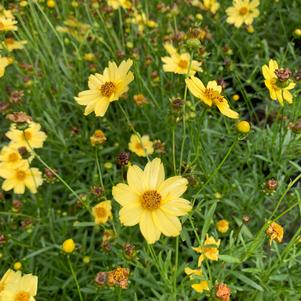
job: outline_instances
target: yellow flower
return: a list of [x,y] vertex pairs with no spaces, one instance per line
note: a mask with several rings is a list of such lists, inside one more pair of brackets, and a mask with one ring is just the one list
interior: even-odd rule
[[227,220],[223,219],[224,220],[220,220],[216,223],[216,227],[218,231],[222,233],[226,233],[228,231],[229,227],[229,222]]
[[148,135],[145,135],[140,138],[138,135],[132,134],[134,135],[131,135],[130,141],[128,145],[130,151],[134,152],[137,156],[144,157],[148,156],[146,155],[151,155],[154,151],[153,144],[152,140],[151,142]]
[[14,24],[17,24],[17,21],[11,18],[7,18],[2,16],[1,18],[0,16],[0,32],[3,31],[15,31],[17,30],[17,26]]
[[2,57],[0,54],[0,77],[4,77],[3,76],[5,72],[6,67],[11,63],[10,59],[7,57]]
[[202,262],[205,258],[213,261],[217,261],[218,260],[219,252],[218,248],[220,244],[220,240],[215,240],[213,236],[211,236],[209,237],[207,233],[206,238],[206,239],[203,245],[203,246],[198,247],[192,249],[196,251],[196,252],[201,253],[201,254],[198,260],[198,266],[200,266]]
[[5,179],[2,185],[2,190],[7,191],[13,189],[15,194],[24,194],[26,186],[32,193],[37,193],[37,188],[41,185],[43,181],[41,172],[36,168],[30,168],[27,161],[23,160],[16,168],[12,169],[8,168],[5,166],[0,166],[0,177]]
[[290,71],[287,69],[279,69],[278,64],[275,60],[270,59],[269,66],[266,65],[262,66],[262,72],[265,80],[265,84],[269,91],[272,100],[278,100],[282,106],[285,99],[290,105],[293,101],[293,95],[288,91],[295,87],[295,83],[289,79],[290,75]]
[[149,19],[148,18],[144,12],[138,12],[135,8],[131,22],[132,24],[136,24],[138,27],[138,31],[139,33],[143,33],[146,26],[150,28],[155,28],[159,25],[154,21]]
[[238,131],[242,133],[248,133],[250,131],[251,127],[249,122],[247,121],[242,121],[238,122],[236,126]]
[[226,12],[228,16],[227,21],[228,23],[233,24],[234,24],[235,27],[239,28],[243,23],[247,25],[251,25],[253,22],[254,18],[258,17],[259,15],[259,11],[257,7],[259,6],[259,0],[233,0],[232,6],[226,9]]
[[128,0],[107,0],[107,4],[113,8],[114,9],[119,9],[121,7],[125,9],[128,9],[132,7],[132,5],[130,1]]
[[35,301],[35,297],[37,293],[38,279],[38,277],[31,274],[27,274],[18,279],[15,280],[17,281],[9,282],[5,290],[1,293],[2,300],[9,301]]
[[190,276],[190,279],[194,279],[194,276],[201,276],[202,274],[202,270],[200,269],[192,269],[188,267],[187,266],[184,270],[184,271],[186,274],[186,275]]
[[191,286],[195,291],[199,293],[203,293],[204,289],[205,290],[209,291],[209,288],[208,281],[204,280],[201,280],[200,283],[196,284],[192,284]]
[[9,146],[5,146],[1,149],[0,154],[0,168],[7,168],[12,169],[18,166],[22,161],[22,157],[16,148],[10,145]]
[[96,130],[92,136],[90,138],[91,145],[94,146],[97,144],[103,144],[107,139],[105,135],[102,130]]
[[166,43],[165,42],[164,47],[170,56],[168,57],[162,57],[161,59],[164,64],[162,69],[166,72],[172,72],[178,74],[184,74],[193,75],[198,71],[202,71],[202,68],[200,67],[202,63],[194,60],[192,60],[190,64],[190,62],[191,58],[189,53],[185,53],[179,54],[175,48],[170,43]]
[[66,253],[72,253],[75,249],[75,244],[73,240],[74,239],[68,239],[64,241],[62,246],[62,250]]
[[203,0],[202,7],[205,10],[209,11],[213,14],[215,14],[219,8],[220,6],[220,4],[216,1],[218,0]]
[[56,6],[56,2],[52,0],[48,0],[47,2],[47,6],[50,8],[54,8]]
[[122,94],[128,91],[128,87],[129,83],[133,81],[134,77],[132,72],[128,72],[133,63],[129,58],[127,61],[123,61],[118,68],[115,62],[109,62],[109,66],[105,69],[103,74],[90,75],[88,85],[90,89],[79,93],[78,97],[75,97],[75,100],[81,105],[86,106],[85,110],[84,115],[87,115],[94,111],[96,116],[104,116],[107,110],[110,103],[119,99]]
[[279,243],[281,243],[283,239],[284,231],[283,227],[275,222],[272,222],[269,226],[266,231],[266,233],[270,238],[270,245],[271,245],[273,240],[274,240]]
[[108,220],[112,218],[112,211],[111,201],[107,201],[109,200],[98,203],[97,205],[92,208],[92,213],[95,219],[95,223],[98,224],[105,224]]
[[222,90],[222,87],[218,85],[216,81],[209,81],[206,88],[201,80],[193,76],[185,80],[188,88],[193,95],[198,98],[207,105],[211,107],[212,105],[216,105],[221,113],[226,116],[230,118],[236,119],[240,116],[238,113],[230,109],[228,102],[221,94]]
[[6,289],[8,284],[14,282],[19,281],[21,278],[21,272],[16,272],[10,269],[6,271],[6,272],[2,277],[0,281],[0,300],[4,300],[2,299],[1,298],[2,292]]
[[29,150],[36,148],[42,148],[44,142],[47,137],[45,133],[39,129],[41,129],[41,128],[40,124],[33,122],[29,121],[28,123],[28,127],[23,131],[16,128],[16,124],[12,124],[9,131],[5,134],[11,141],[11,145],[17,148],[25,147],[28,151]]
[[128,226],[140,225],[140,231],[149,244],[155,243],[160,237],[161,233],[167,236],[178,236],[182,228],[178,216],[186,215],[191,209],[191,203],[180,196],[187,190],[188,181],[184,178],[180,176],[175,176],[165,180],[165,176],[164,167],[159,157],[147,163],[144,170],[135,165],[129,167],[127,174],[127,180],[128,184],[121,183],[113,187],[112,193],[114,198],[122,207],[119,213],[120,220],[123,225]]
[[17,49],[23,49],[25,44],[27,44],[27,41],[23,40],[24,41],[17,41],[13,38],[6,38],[2,44],[1,48],[5,48],[6,49],[10,52]]
[[84,55],[84,60],[90,62],[96,61],[95,60],[96,58],[94,54],[92,53],[87,53],[85,54]]
[[22,268],[22,263],[18,261],[19,262],[15,262],[13,266],[13,268],[17,271],[21,270]]

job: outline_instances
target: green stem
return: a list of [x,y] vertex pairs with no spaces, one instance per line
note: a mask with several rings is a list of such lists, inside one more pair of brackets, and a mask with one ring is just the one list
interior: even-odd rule
[[70,260],[70,256],[67,256],[67,260],[72,274],[72,276],[76,284],[78,293],[79,295],[80,301],[84,301],[84,300],[81,293],[79,284],[77,278],[77,277],[73,268],[72,264]]

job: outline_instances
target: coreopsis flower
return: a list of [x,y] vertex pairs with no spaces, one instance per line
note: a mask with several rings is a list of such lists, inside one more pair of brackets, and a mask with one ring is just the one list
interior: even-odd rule
[[13,168],[9,168],[5,166],[1,165],[0,168],[0,177],[5,179],[2,185],[2,189],[5,191],[14,190],[14,193],[19,194],[24,194],[26,186],[32,193],[37,193],[37,188],[43,183],[42,174],[37,168],[30,168],[27,161],[23,160],[17,167]]
[[119,213],[119,217],[122,224],[126,226],[132,226],[139,224],[141,233],[149,244],[155,243],[160,238],[161,232],[166,236],[178,236],[182,228],[178,216],[185,216],[192,208],[190,202],[185,199],[181,198],[182,194],[186,191],[188,183],[186,179],[180,176],[176,176],[165,179],[164,167],[159,157],[147,163],[143,171],[137,165],[129,166],[127,174],[127,180],[128,184],[121,183],[113,187],[112,193],[114,198],[122,207]]
[[81,105],[86,106],[85,110],[84,115],[87,115],[94,111],[96,116],[104,116],[108,108],[110,103],[119,99],[121,95],[128,91],[128,87],[129,83],[133,81],[134,77],[132,72],[128,71],[132,65],[133,61],[129,59],[127,61],[123,61],[117,68],[116,62],[109,62],[109,66],[104,70],[103,74],[98,74],[90,75],[88,83],[89,90],[84,91],[79,93],[78,97],[75,97],[75,100]]
[[216,286],[216,294],[215,294],[218,300],[223,301],[230,301],[231,289],[225,284],[221,283]]
[[2,277],[0,281],[0,296],[0,300],[4,300],[1,297],[2,296],[2,292],[5,291],[8,285],[9,284],[11,283],[20,281],[21,277],[21,272],[16,272],[10,269],[6,271],[6,272]]
[[199,267],[204,259],[208,259],[213,261],[217,261],[218,260],[219,252],[218,248],[220,244],[220,240],[215,240],[213,236],[211,236],[209,237],[207,233],[205,241],[203,245],[203,246],[198,247],[192,249],[201,254],[198,260],[198,265]]
[[15,112],[11,114],[8,114],[6,117],[6,118],[11,121],[17,123],[23,123],[28,121],[32,121],[32,118],[30,116],[23,112]]
[[0,54],[0,77],[3,77],[6,68],[11,62],[10,58],[6,57],[2,57]]
[[41,124],[29,121],[27,122],[28,126],[24,131],[17,129],[16,124],[12,124],[9,131],[5,134],[11,141],[11,145],[17,148],[21,148],[24,147],[28,150],[36,148],[42,148],[43,144],[47,137],[45,133],[41,130]]
[[206,88],[201,80],[193,76],[186,79],[185,81],[189,90],[192,94],[203,102],[207,105],[211,107],[213,105],[217,106],[217,107],[222,114],[230,118],[236,119],[240,116],[238,113],[230,109],[228,102],[225,97],[221,95],[222,87],[218,85],[216,81],[209,81]]
[[38,277],[31,274],[26,274],[19,279],[15,281],[8,283],[4,291],[0,295],[2,299],[0,300],[11,301],[35,301],[35,297],[37,293],[38,279]]
[[209,11],[213,14],[216,14],[217,11],[220,7],[220,5],[218,1],[216,0],[203,0],[202,5],[202,9]]
[[253,22],[254,18],[258,17],[260,12],[259,11],[257,7],[259,6],[260,1],[258,0],[233,0],[232,5],[234,5],[226,9],[226,12],[228,16],[227,21],[229,24],[233,24],[235,27],[239,28],[242,24],[251,25]]
[[133,98],[135,102],[138,106],[142,106],[149,103],[148,102],[148,101],[146,97],[142,94],[136,94],[138,95],[134,95]]
[[111,201],[107,200],[108,201],[102,201],[92,208],[92,213],[94,217],[96,225],[97,224],[105,224],[108,220],[108,219],[112,218],[112,210]]
[[284,231],[283,227],[277,223],[276,222],[272,222],[269,226],[266,231],[266,234],[270,237],[270,241],[269,242],[271,246],[273,240],[274,240],[278,243],[281,243],[283,239]]
[[131,20],[131,23],[137,25],[138,27],[138,31],[141,35],[144,31],[145,27],[154,28],[155,28],[159,25],[154,21],[149,19],[145,13],[144,12],[140,12],[135,9],[133,13],[133,16]]
[[118,286],[123,289],[126,289],[128,286],[128,279],[130,270],[127,268],[118,267],[112,271],[108,272],[107,277],[107,284],[110,286]]
[[114,9],[119,9],[121,7],[125,9],[128,9],[132,7],[132,5],[131,1],[127,0],[107,0],[107,4]]
[[10,145],[3,147],[0,152],[0,169],[3,168],[13,169],[17,167],[23,160],[22,161],[22,157],[19,152],[18,149]]
[[105,135],[102,130],[95,130],[94,134],[90,137],[90,141],[92,146],[95,146],[97,144],[103,144],[107,139]]
[[222,233],[226,233],[228,231],[229,227],[229,222],[227,220],[223,219],[221,220],[220,220],[216,223],[216,227],[219,232]]
[[8,17],[1,16],[0,19],[0,32],[3,31],[16,31],[17,29],[17,25],[16,27],[17,21],[11,18],[6,18]]
[[133,152],[138,156],[142,157],[146,157],[147,155],[151,155],[154,151],[153,144],[152,140],[151,142],[148,135],[144,135],[141,137],[135,134],[133,134],[132,136],[131,134],[129,145],[128,143],[129,150]]
[[266,65],[262,66],[262,72],[265,80],[265,84],[269,91],[272,100],[278,100],[282,106],[285,99],[290,105],[293,101],[293,97],[289,90],[293,89],[296,84],[290,79],[291,73],[288,69],[280,69],[277,62],[274,60],[270,59],[269,66]]
[[23,40],[24,41],[18,41],[13,38],[6,38],[2,43],[1,48],[4,48],[10,52],[14,51],[12,50],[23,49],[25,44],[27,44],[27,41]]
[[76,246],[74,241],[72,241],[74,240],[70,238],[70,239],[65,240],[62,245],[62,249],[65,253],[69,254],[73,252],[74,251]]
[[188,267],[187,266],[184,270],[185,274],[189,276],[191,278],[189,279],[194,279],[194,276],[201,276],[202,274],[202,270],[200,269],[192,269]]
[[201,280],[200,282],[196,284],[192,284],[191,286],[195,291],[199,293],[203,293],[205,289],[206,290],[209,291],[209,286],[208,281],[204,280]]
[[201,65],[202,63],[195,60],[191,60],[191,57],[189,53],[178,53],[176,49],[174,48],[172,44],[168,43],[165,43],[164,46],[165,50],[167,51],[170,56],[166,56],[161,58],[161,59],[164,64],[162,69],[166,72],[172,72],[178,74],[186,74],[191,76],[193,75],[198,71],[202,71]]

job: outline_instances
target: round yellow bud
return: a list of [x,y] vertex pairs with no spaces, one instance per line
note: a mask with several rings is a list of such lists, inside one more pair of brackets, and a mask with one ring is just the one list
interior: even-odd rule
[[112,169],[113,168],[113,164],[110,162],[106,162],[104,165],[105,168],[108,169]]
[[296,28],[298,29],[295,29],[294,34],[299,37],[301,36],[301,29],[300,28]]
[[28,2],[26,1],[21,1],[20,4],[21,7],[24,7],[28,5]]
[[72,7],[77,8],[79,5],[80,4],[76,1],[72,1],[72,4],[71,2]]
[[53,0],[48,0],[47,2],[47,6],[50,8],[54,8],[56,6],[56,2]]
[[13,264],[15,265],[12,267],[16,270],[21,270],[22,268],[22,263],[21,262],[17,262]]
[[64,241],[62,247],[63,251],[67,253],[71,253],[73,252],[75,248],[75,244],[73,240],[74,239],[68,239]]
[[90,263],[91,259],[89,256],[84,256],[83,259],[83,263],[86,264]]
[[226,233],[228,231],[229,227],[229,222],[227,220],[223,219],[224,220],[221,220],[216,223],[216,227],[219,232],[222,233]]
[[249,122],[245,121],[240,121],[236,126],[239,132],[244,133],[248,133],[250,131],[251,127]]
[[197,15],[196,13],[196,18],[199,20],[203,20],[203,16],[199,13]]
[[236,94],[232,96],[232,98],[234,101],[238,101],[240,99],[240,95]]

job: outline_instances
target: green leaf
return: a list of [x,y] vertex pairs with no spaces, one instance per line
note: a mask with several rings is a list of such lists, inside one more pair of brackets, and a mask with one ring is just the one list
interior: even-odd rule
[[230,263],[240,263],[240,260],[238,258],[228,255],[219,255],[219,259],[225,262]]

